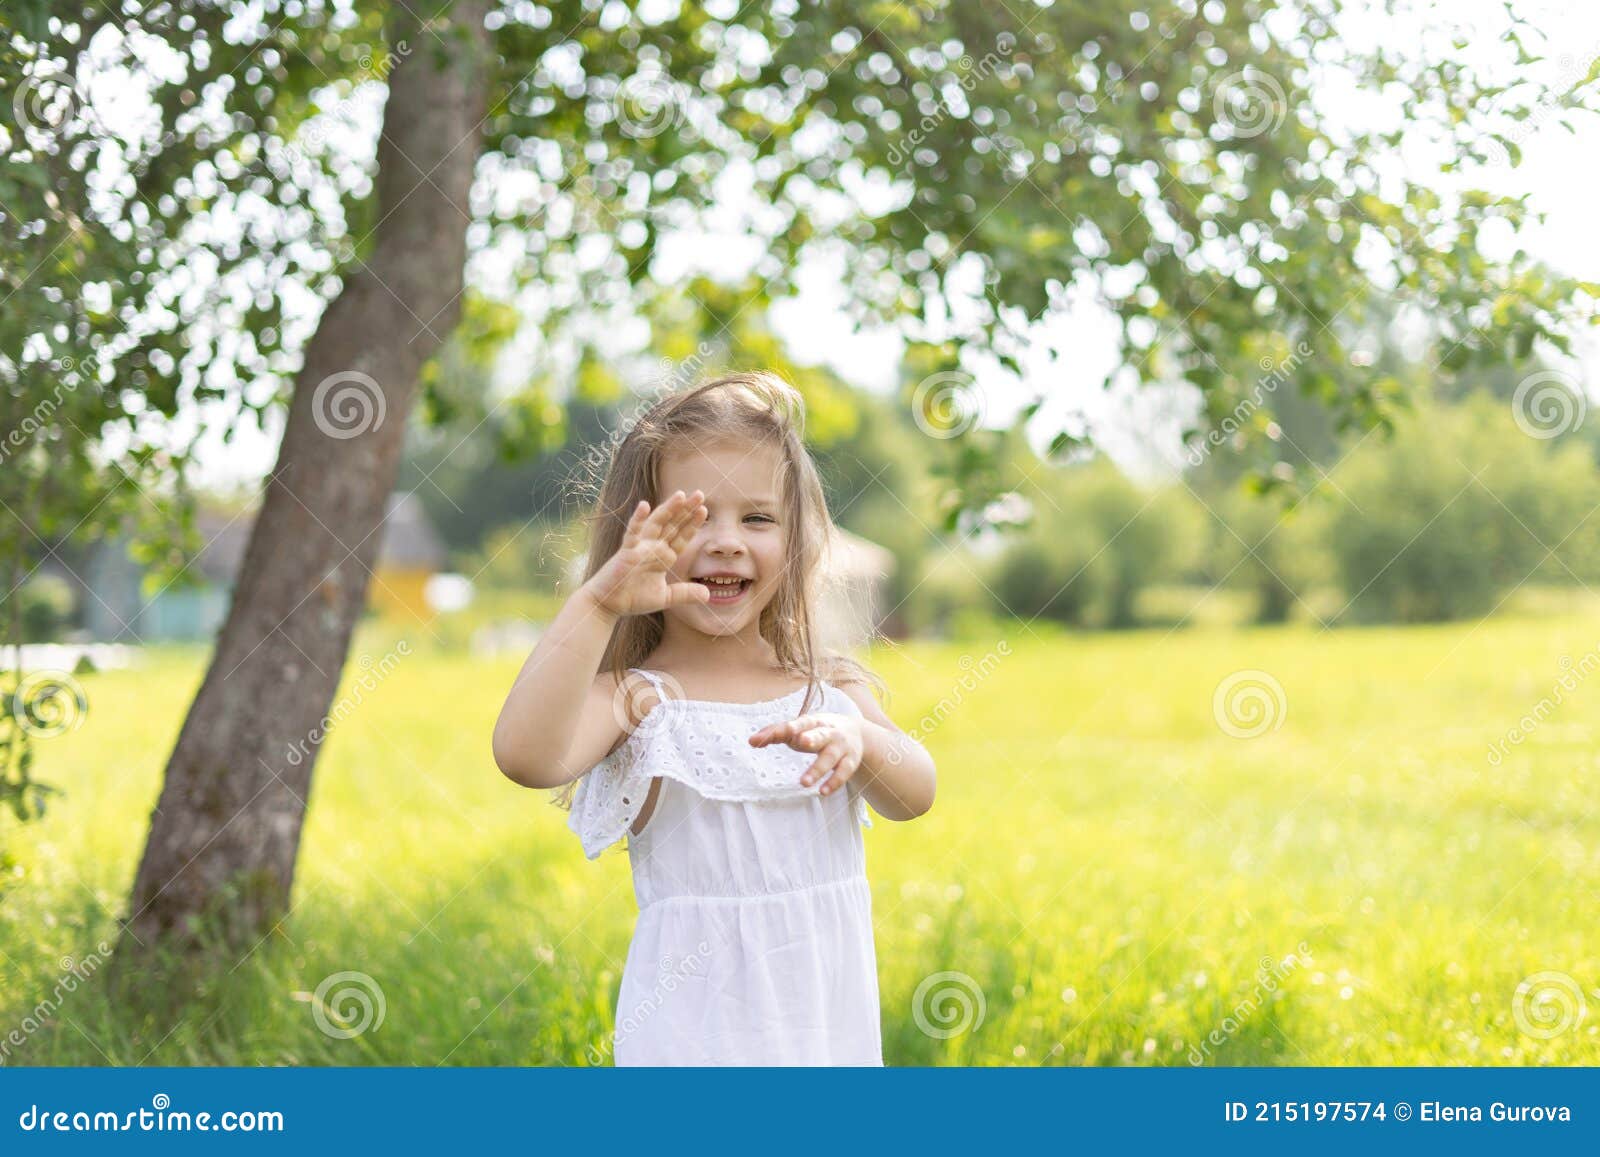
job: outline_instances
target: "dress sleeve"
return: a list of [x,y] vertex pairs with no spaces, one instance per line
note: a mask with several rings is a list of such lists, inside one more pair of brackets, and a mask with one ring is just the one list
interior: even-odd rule
[[861,827],[869,829],[874,826],[867,803],[859,788],[855,786],[853,780],[846,783],[846,790],[851,795],[855,817]]
[[[586,857],[591,860],[624,837],[631,828],[648,793],[650,781],[645,754],[648,739],[666,718],[663,702],[610,753],[591,768],[579,781],[572,797],[568,826],[580,838]],[[641,677],[665,699],[662,683],[655,674],[640,668],[629,668],[629,673]]]
[[639,731],[635,731],[580,779],[574,792],[567,825],[579,837],[587,859],[592,859],[625,836],[636,819],[648,793],[650,776],[640,760],[645,744]]

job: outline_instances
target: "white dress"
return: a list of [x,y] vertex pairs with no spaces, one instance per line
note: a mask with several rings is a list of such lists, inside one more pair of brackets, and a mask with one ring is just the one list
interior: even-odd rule
[[[747,704],[667,698],[655,673],[633,668],[661,693],[661,700],[618,748],[583,776],[574,795],[569,821],[590,860],[626,835],[639,917],[625,964],[615,1017],[614,1058],[616,1065],[882,1065],[876,962],[862,827],[872,823],[854,781],[826,796],[798,781],[817,756],[779,744],[752,748],[747,738],[762,727],[801,715],[805,687],[779,699]],[[861,714],[848,694],[822,682],[813,693],[808,711]],[[628,833],[657,776],[662,779],[655,806],[639,835]]]

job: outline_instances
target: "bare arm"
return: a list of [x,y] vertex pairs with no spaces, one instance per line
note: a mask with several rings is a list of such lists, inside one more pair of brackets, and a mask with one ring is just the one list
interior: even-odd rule
[[936,791],[936,769],[932,757],[921,743],[907,735],[887,717],[865,684],[851,683],[840,687],[862,711],[863,750],[860,762],[862,792],[874,811],[891,820],[908,820],[922,815],[932,808]]
[[667,582],[667,572],[707,515],[700,491],[686,497],[680,490],[654,510],[644,501],[634,511],[621,548],[564,606],[551,622],[515,680],[494,728],[492,745],[496,765],[512,781],[531,788],[555,788],[576,779],[607,754],[621,736],[626,716],[614,709],[616,688],[611,676],[598,674],[599,664],[616,623],[623,615],[649,612],[710,597],[701,584]]
[[925,748],[898,728],[879,707],[867,688],[859,683],[840,686],[861,711],[861,717],[832,713],[807,715],[757,730],[748,741],[756,747],[779,742],[800,751],[816,753],[817,758],[800,779],[803,786],[820,782],[820,793],[825,795],[840,789],[858,773],[863,794],[875,812],[891,820],[909,820],[924,814],[932,807],[936,786],[935,764]]
[[551,622],[515,680],[495,726],[492,739],[495,763],[513,781],[529,788],[553,788],[569,782],[606,755],[621,735],[622,723],[609,708],[614,696],[610,676],[597,676],[600,659],[618,617],[596,603],[586,588],[579,588]]

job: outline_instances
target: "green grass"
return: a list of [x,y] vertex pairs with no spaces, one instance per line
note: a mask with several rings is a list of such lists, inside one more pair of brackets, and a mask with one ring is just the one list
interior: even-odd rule
[[[890,1064],[1189,1064],[1193,1049],[1209,1064],[1600,1064],[1600,826],[1592,812],[1600,675],[1582,684],[1496,768],[1486,750],[1557,685],[1563,655],[1576,662],[1600,645],[1600,616],[1577,613],[1431,628],[1318,631],[1305,627],[1067,636],[1012,627],[1006,655],[982,678],[975,668],[997,637],[879,651],[871,657],[895,690],[890,710],[904,727],[941,713],[926,741],[940,764],[940,798],[931,814],[908,825],[881,821],[868,833],[886,1056]],[[11,1064],[586,1064],[605,1041],[635,908],[623,851],[589,864],[546,795],[512,787],[491,765],[488,735],[519,660],[487,662],[419,646],[323,747],[289,920],[246,956],[172,993],[177,1011],[133,1011],[94,983],[76,988],[9,1054]],[[0,1039],[66,976],[62,963],[113,937],[167,756],[204,667],[201,653],[160,651],[144,669],[88,676],[92,715],[80,731],[42,744],[43,777],[70,791],[44,822],[4,834],[19,865],[0,901]],[[1213,716],[1213,690],[1239,669],[1267,670],[1284,688],[1281,727],[1249,740],[1226,735]],[[382,1027],[345,1040],[319,1030],[309,995],[338,971],[365,972],[383,989]],[[1512,1009],[1519,982],[1539,972],[1563,973],[1586,993],[1586,1015],[1548,1039],[1519,1031]],[[942,971],[983,995],[983,1022],[946,1038],[919,1029],[911,1004],[919,982]],[[356,653],[382,654],[394,636],[369,623]]]

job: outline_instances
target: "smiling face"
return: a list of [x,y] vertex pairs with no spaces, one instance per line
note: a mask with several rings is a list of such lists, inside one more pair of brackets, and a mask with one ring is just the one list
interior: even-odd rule
[[723,636],[758,631],[761,612],[779,590],[786,559],[786,515],[783,503],[783,457],[778,447],[767,445],[712,444],[669,453],[660,461],[659,480],[661,498],[678,491],[702,490],[708,516],[674,566],[670,581],[702,581],[711,591],[710,603],[674,607],[665,612],[669,619],[705,634]]

